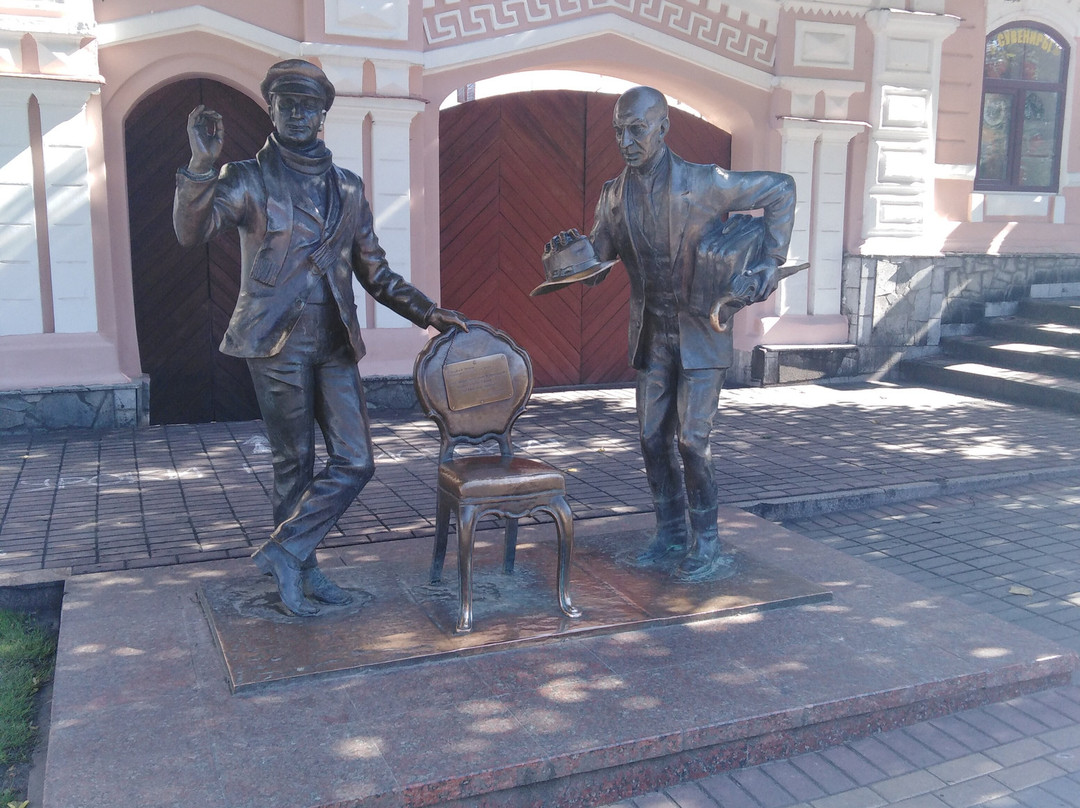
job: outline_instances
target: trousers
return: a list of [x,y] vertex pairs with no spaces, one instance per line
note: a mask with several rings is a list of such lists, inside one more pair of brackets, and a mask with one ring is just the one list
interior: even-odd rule
[[[272,455],[274,477],[271,498],[275,528],[270,538],[305,566],[313,566],[315,549],[374,474],[374,457],[365,399],[357,365],[335,303],[308,303],[283,349],[274,356],[247,359]],[[321,430],[327,454],[325,465],[315,473],[315,425]]]
[[712,460],[710,438],[719,397],[726,375],[726,368],[683,369],[681,360],[677,317],[647,313],[643,324],[645,345],[643,366],[638,370],[636,392],[641,446],[648,483],[658,510],[661,504],[684,503],[693,511],[714,510],[718,503]]

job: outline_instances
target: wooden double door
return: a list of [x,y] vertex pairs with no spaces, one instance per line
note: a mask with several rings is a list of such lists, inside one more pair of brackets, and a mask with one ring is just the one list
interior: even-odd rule
[[[592,227],[596,202],[605,181],[616,176],[625,167],[613,135],[612,117],[616,96],[568,91],[545,91],[509,95],[468,102],[440,113],[441,283],[442,304],[505,330],[531,354],[537,387],[582,385],[625,381],[634,378],[626,357],[630,286],[622,266],[617,264],[604,282],[592,288],[577,284],[534,298],[528,293],[544,280],[541,259],[544,245],[557,233],[574,227],[586,235]],[[690,161],[730,165],[730,135],[693,116],[673,108],[667,142],[677,154]]]
[[225,134],[222,162],[250,158],[261,148],[272,127],[266,111],[244,94],[211,80],[197,79],[175,82],[148,96],[133,109],[125,124],[134,307],[142,370],[150,376],[150,420],[155,424],[258,419],[259,412],[246,362],[217,351],[238,294],[240,271],[239,241],[235,232],[226,233],[207,244],[188,249],[179,246],[171,223],[176,169],[187,164],[190,154],[186,131],[187,114],[199,103],[216,110],[224,116]]

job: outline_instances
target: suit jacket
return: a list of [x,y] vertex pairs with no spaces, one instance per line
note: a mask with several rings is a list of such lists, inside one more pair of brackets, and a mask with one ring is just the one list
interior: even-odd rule
[[697,250],[702,237],[717,220],[734,211],[764,209],[763,254],[776,260],[778,265],[785,261],[794,218],[795,184],[790,175],[769,171],[729,172],[715,165],[692,164],[669,152],[671,163],[668,209],[671,267],[660,268],[643,263],[626,207],[627,169],[604,185],[595,213],[595,223],[590,237],[600,261],[620,258],[628,271],[631,289],[629,333],[629,359],[632,366],[642,368],[644,359],[642,328],[645,311],[646,273],[672,272],[676,294],[682,364],[685,369],[730,367],[734,358],[730,331],[722,334],[712,330],[707,310],[690,305]]
[[301,250],[291,250],[295,203],[288,193],[290,182],[276,145],[269,140],[255,159],[225,164],[217,176],[202,180],[178,171],[173,215],[175,232],[182,246],[195,246],[232,227],[239,230],[241,249],[241,282],[239,296],[219,350],[236,357],[265,357],[279,353],[298,320],[312,289],[326,277],[357,361],[364,356],[366,350],[361,337],[352,281],[354,276],[374,299],[419,326],[425,326],[436,304],[390,268],[373,229],[373,219],[360,177],[335,165],[329,170],[330,205],[322,242]]

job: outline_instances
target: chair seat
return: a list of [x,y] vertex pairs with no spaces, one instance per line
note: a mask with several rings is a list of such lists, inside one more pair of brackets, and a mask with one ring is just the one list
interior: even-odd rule
[[511,496],[531,496],[548,492],[562,494],[565,490],[564,475],[545,462],[525,458],[482,455],[478,456],[457,458],[439,465],[439,488],[459,498],[466,499],[482,499]]

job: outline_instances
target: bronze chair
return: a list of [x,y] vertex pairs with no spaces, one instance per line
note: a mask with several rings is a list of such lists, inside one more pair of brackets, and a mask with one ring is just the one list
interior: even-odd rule
[[[440,582],[447,544],[451,511],[456,511],[460,604],[456,635],[472,630],[472,560],[475,527],[482,517],[494,515],[506,518],[504,572],[510,574],[514,568],[518,519],[542,511],[554,517],[558,535],[557,591],[560,608],[569,617],[579,617],[581,613],[571,602],[567,587],[573,546],[572,512],[566,500],[564,475],[546,462],[514,456],[510,429],[524,410],[532,391],[533,377],[530,357],[503,332],[482,322],[470,321],[468,332],[455,328],[432,339],[418,356],[414,370],[415,389],[424,412],[437,423],[441,437],[436,514],[436,533],[430,576],[431,583]],[[464,445],[478,446],[492,440],[499,448],[499,454],[466,454],[455,458],[455,450]]]

